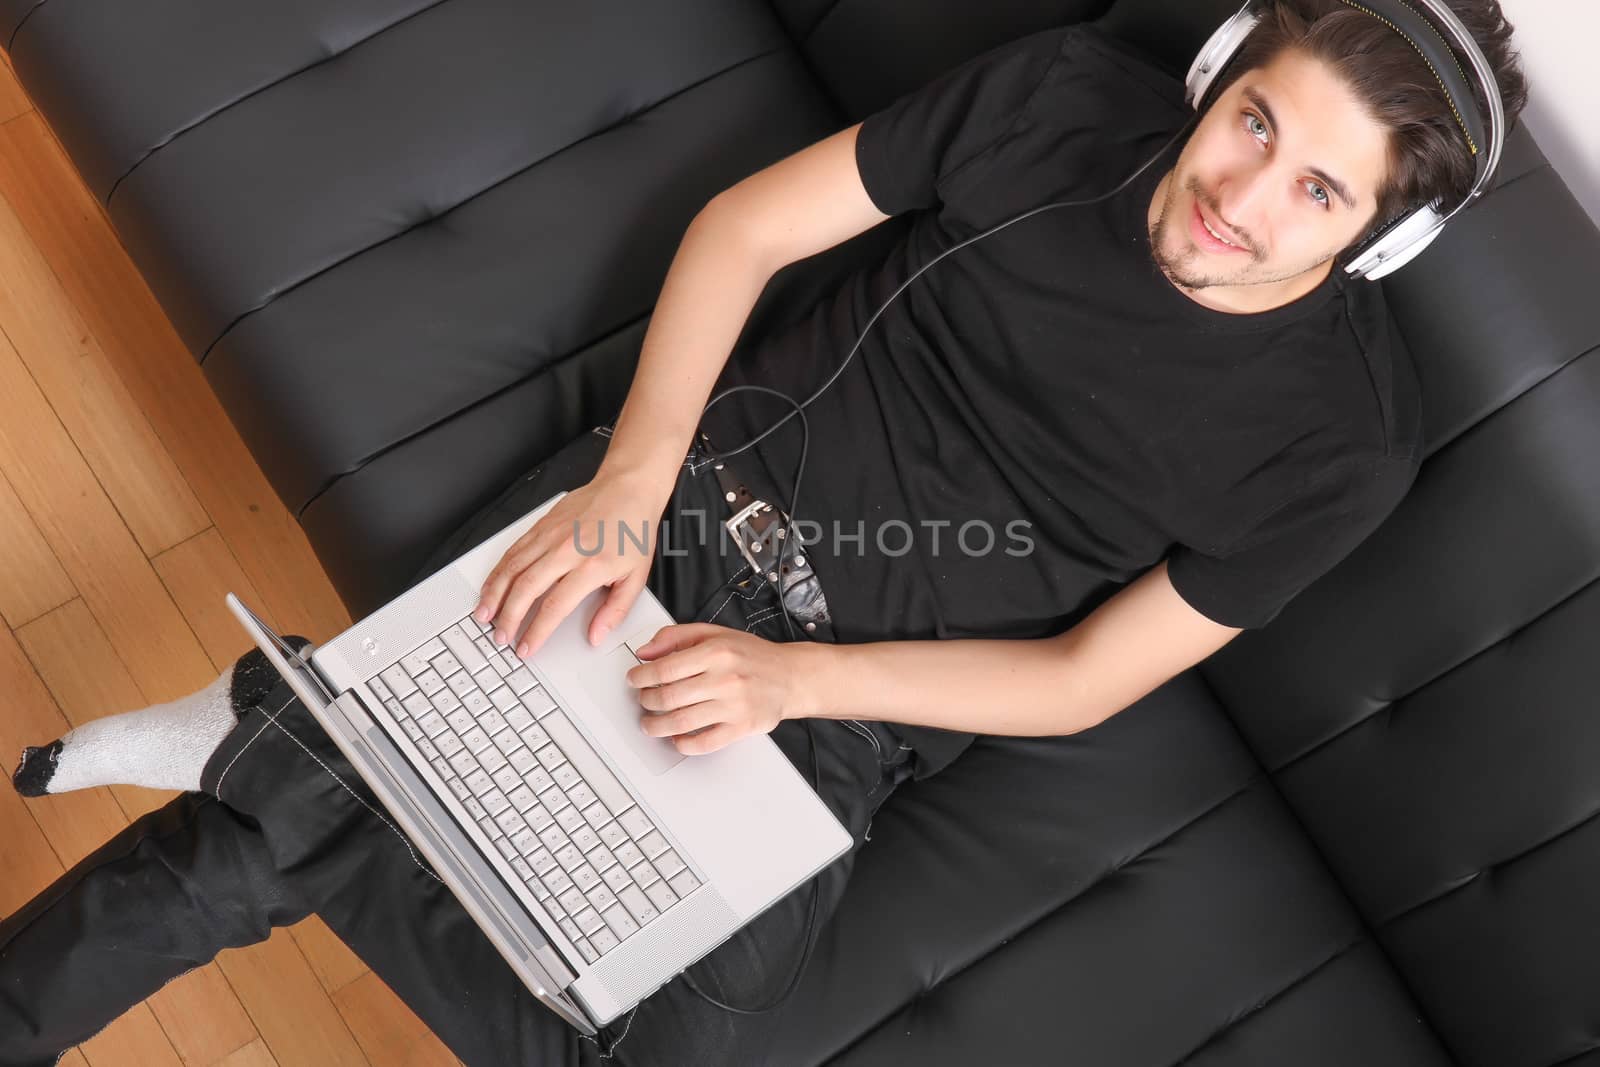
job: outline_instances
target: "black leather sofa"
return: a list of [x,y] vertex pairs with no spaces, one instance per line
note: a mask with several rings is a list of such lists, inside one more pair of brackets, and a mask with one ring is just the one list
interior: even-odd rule
[[[784,1063],[970,1064],[1587,1067],[1600,1065],[1600,487],[1600,237],[1524,128],[1516,129],[1494,191],[1409,267],[1382,283],[1424,385],[1428,458],[1410,498],[1370,540],[1281,614],[1095,729],[1062,739],[983,738],[943,776],[902,787],[877,818],[851,887],[788,1009]],[[1000,0],[975,6],[948,0],[591,0],[570,4],[476,0],[210,0],[0,0],[0,42],[276,487],[354,613],[393,595],[438,542],[510,479],[620,407],[651,307],[684,226],[709,195],[853,121],[982,49],[1062,21],[1096,18],[1181,76],[1206,33],[1235,7],[1231,0]],[[797,318],[846,266],[883,250],[906,222],[900,218],[776,277],[741,341]]]

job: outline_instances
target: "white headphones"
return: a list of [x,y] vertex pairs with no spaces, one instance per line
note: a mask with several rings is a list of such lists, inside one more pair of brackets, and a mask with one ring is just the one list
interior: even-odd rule
[[[1440,199],[1404,214],[1373,236],[1344,269],[1353,278],[1379,279],[1399,268],[1425,249],[1454,215],[1485,193],[1502,156],[1505,121],[1503,103],[1489,63],[1468,30],[1442,0],[1415,0],[1436,18],[1465,57],[1485,92],[1490,114],[1487,136],[1466,75],[1439,30],[1404,0],[1340,0],[1380,20],[1413,45],[1443,87],[1476,165],[1475,182],[1469,195],[1446,216],[1439,213]],[[1241,9],[1213,33],[1193,62],[1186,77],[1186,101],[1199,112],[1208,91],[1259,20],[1262,0],[1247,0]]]

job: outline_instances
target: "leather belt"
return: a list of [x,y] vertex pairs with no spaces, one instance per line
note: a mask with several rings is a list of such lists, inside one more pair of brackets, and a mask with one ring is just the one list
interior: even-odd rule
[[[821,590],[819,579],[798,543],[789,548],[780,569],[778,557],[792,522],[788,514],[773,504],[756,497],[727,460],[715,460],[711,466],[732,515],[722,525],[756,576],[778,589],[791,616],[804,621],[805,631],[815,633],[818,623],[829,621],[828,607]],[[699,439],[710,446],[709,436],[701,431]]]

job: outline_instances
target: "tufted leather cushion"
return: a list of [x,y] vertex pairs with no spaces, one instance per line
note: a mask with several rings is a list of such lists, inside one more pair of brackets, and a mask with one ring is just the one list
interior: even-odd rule
[[[1600,628],[1600,475],[1588,458],[1600,450],[1600,315],[1587,280],[1600,275],[1600,238],[1524,129],[1515,131],[1494,193],[1384,287],[1424,383],[1429,461],[1394,519],[1280,616],[1089,732],[1053,739],[984,737],[944,775],[904,785],[879,814],[847,895],[785,1014],[784,1062],[855,1064],[1547,1065],[1600,1063],[1600,734],[1592,637]],[[695,0],[534,4],[492,0],[281,0],[278,4],[0,0],[0,33],[20,74],[352,609],[362,613],[396,593],[434,546],[509,480],[621,405],[655,296],[684,227],[706,198],[986,48],[1058,22],[1095,18],[1178,74],[1233,2],[959,0]],[[895,240],[898,219],[774,278],[740,340],[745,345],[803,312],[841,271]]]

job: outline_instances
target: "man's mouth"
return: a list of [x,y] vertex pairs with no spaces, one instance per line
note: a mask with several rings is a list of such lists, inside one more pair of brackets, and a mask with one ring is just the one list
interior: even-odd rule
[[1199,203],[1195,201],[1191,212],[1190,229],[1192,237],[1201,247],[1217,253],[1240,252],[1248,251],[1244,246],[1234,243],[1223,237],[1210,227],[1200,210]]

